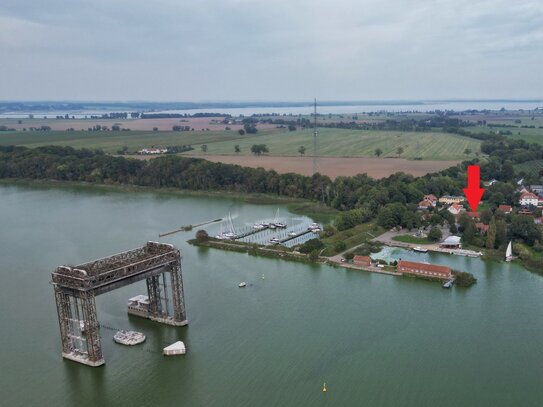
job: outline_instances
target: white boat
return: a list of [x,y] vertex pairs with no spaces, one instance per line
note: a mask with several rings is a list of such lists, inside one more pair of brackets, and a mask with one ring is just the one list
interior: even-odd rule
[[447,280],[442,286],[443,288],[448,289],[452,288],[453,284],[454,284],[454,280],[450,279],[452,280]]
[[506,262],[508,262],[512,261],[513,257],[512,248],[512,241],[510,241],[507,247],[505,259]]
[[274,227],[281,228],[285,228],[288,226],[284,223],[279,221],[279,210],[278,208],[274,219],[270,226],[271,228],[271,225],[274,225]]
[[186,353],[186,349],[185,345],[182,341],[178,341],[164,348],[163,349],[163,353],[165,356],[182,355]]
[[319,224],[315,223],[312,223],[307,229],[312,232],[314,233],[318,233],[322,230]]
[[275,237],[271,239],[270,238],[270,243],[277,244],[281,243],[279,242],[281,241],[277,238]]
[[296,236],[298,234],[295,232],[289,232],[288,235],[292,237],[292,236]]
[[428,249],[418,246],[413,248],[413,251],[423,253],[427,253],[428,251]]
[[240,288],[242,288],[246,287],[246,282],[242,282],[238,284],[239,289]]

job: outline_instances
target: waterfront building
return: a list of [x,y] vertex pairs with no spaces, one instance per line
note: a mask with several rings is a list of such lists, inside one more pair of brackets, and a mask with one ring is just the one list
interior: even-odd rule
[[415,262],[400,260],[397,265],[397,271],[401,273],[405,273],[427,277],[445,279],[449,279],[452,275],[452,271],[449,267],[432,264]]
[[440,245],[440,247],[444,248],[455,249],[460,249],[461,247],[461,238],[458,236],[448,236]]
[[372,262],[372,260],[369,256],[365,256],[356,255],[353,259],[353,265],[361,266],[368,267],[366,266],[371,266]]

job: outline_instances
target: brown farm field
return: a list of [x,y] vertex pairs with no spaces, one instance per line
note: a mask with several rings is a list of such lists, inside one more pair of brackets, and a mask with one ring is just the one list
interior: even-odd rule
[[[20,119],[0,119],[0,124],[18,130],[28,129],[32,127],[38,128],[42,126],[50,126],[52,131],[64,131],[69,129],[73,129],[77,131],[86,130],[97,125],[110,127],[114,125],[118,125],[123,128],[127,128],[134,131],[152,131],[156,128],[160,131],[171,131],[174,125],[188,126],[197,131],[209,129],[209,131],[225,131],[226,127],[230,127],[233,132],[243,128],[241,124],[226,125],[213,122],[216,120],[221,120],[221,118],[200,117],[186,117],[188,118],[134,119],[50,119],[36,118],[30,119],[26,118]],[[259,129],[271,129],[276,128],[276,125],[270,124],[259,124]]]
[[[366,173],[373,178],[382,178],[401,171],[418,177],[426,174],[443,170],[459,163],[459,161],[449,160],[432,161],[428,160],[422,161],[397,158],[346,157],[319,157],[318,162],[318,171],[322,174],[334,179],[339,176],[351,176],[362,173]],[[261,167],[269,170],[273,169],[279,173],[293,172],[305,175],[312,175],[313,157],[283,156],[246,156],[224,155],[197,155],[196,158],[203,158],[210,161],[256,168]]]

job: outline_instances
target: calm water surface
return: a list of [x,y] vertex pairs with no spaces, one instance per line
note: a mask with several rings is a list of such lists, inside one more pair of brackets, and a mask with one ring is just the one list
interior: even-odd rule
[[[227,200],[135,193],[119,193],[80,189],[29,188],[0,186],[0,323],[2,327],[0,361],[0,405],[5,406],[92,406],[96,405],[191,406],[541,406],[543,394],[543,278],[514,265],[443,255],[424,255],[386,249],[380,257],[422,259],[473,272],[480,281],[470,289],[443,290],[439,284],[321,266],[313,266],[252,257],[248,255],[195,248],[184,243],[193,233],[182,233],[160,240],[178,246],[184,255],[183,270],[189,327],[176,329],[126,315],[126,298],[144,292],[143,282],[97,297],[106,366],[94,369],[62,359],[50,273],[57,265],[82,262],[133,248],[176,226],[224,216],[230,211],[239,223],[273,216],[277,206],[258,206]],[[113,343],[114,331],[105,327],[138,329],[147,335],[147,343],[129,349]],[[178,339],[184,340],[189,351],[185,357],[165,358],[160,354],[162,347]],[[248,281],[249,287],[243,290],[236,287],[240,281]],[[328,393],[321,393],[322,382],[327,382]]]

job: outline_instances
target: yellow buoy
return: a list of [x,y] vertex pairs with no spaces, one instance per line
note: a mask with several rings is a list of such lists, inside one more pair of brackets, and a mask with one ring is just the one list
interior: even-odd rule
[[323,384],[322,392],[327,392],[326,383]]

